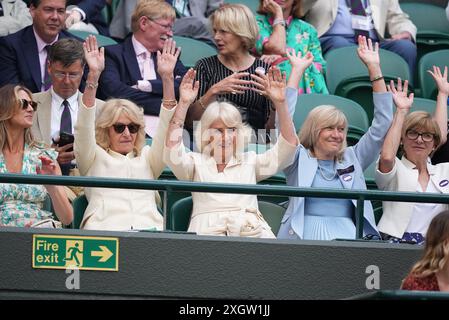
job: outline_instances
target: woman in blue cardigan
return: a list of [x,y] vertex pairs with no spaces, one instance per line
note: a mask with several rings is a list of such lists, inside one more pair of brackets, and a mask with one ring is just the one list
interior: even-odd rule
[[[371,126],[355,146],[347,147],[346,138],[348,124],[343,112],[333,106],[318,106],[310,112],[299,133],[300,144],[297,151],[294,163],[285,170],[288,185],[302,187],[345,189],[366,189],[363,171],[378,157],[386,134],[393,118],[393,108],[392,95],[388,92],[381,73],[378,44],[373,45],[371,41],[359,36],[357,51],[360,59],[367,67],[373,88],[374,112],[374,118]],[[278,238],[293,239],[330,240],[338,238],[354,239],[356,234],[355,223],[357,219],[355,216],[356,200],[342,199],[291,197],[278,234]],[[363,228],[364,234],[372,234],[379,235],[375,222],[372,206],[369,201],[365,201]]]

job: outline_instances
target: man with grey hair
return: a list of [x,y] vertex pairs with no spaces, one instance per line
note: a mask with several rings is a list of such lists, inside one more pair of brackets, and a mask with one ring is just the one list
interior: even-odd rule
[[[35,139],[49,144],[53,144],[59,153],[57,159],[62,171],[64,175],[68,175],[74,166],[73,160],[75,159],[73,149],[73,142],[63,146],[59,144],[59,138],[61,131],[69,135],[73,134],[78,112],[78,108],[82,100],[82,94],[78,89],[80,85],[86,61],[83,49],[83,45],[80,41],[69,38],[65,38],[54,43],[50,48],[47,69],[52,81],[52,85],[48,91],[33,94],[33,100],[39,104],[38,108],[33,119],[32,132]],[[104,102],[97,99],[96,103],[97,107],[102,106]],[[86,87],[91,86],[96,86],[99,84],[86,82]]]

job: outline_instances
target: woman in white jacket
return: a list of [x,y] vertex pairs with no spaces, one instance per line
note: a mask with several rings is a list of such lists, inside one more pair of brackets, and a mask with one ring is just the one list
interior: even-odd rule
[[[434,66],[432,71],[428,71],[433,77],[439,89],[436,109],[433,116],[426,112],[418,111],[407,114],[413,102],[413,94],[407,95],[407,80],[403,86],[399,80],[397,90],[391,82],[390,87],[397,110],[390,128],[383,145],[376,173],[376,182],[380,190],[420,192],[443,194],[449,193],[449,163],[431,164],[429,157],[439,146],[445,142],[447,134],[447,100],[449,92],[449,84],[447,80],[447,66],[442,74],[439,68]],[[448,209],[447,204],[397,202],[383,202],[383,215],[378,225],[379,230],[383,238],[394,242],[405,241],[416,243],[422,243],[432,218],[440,212]],[[403,155],[401,159],[395,157],[401,143],[403,147]]]
[[[111,99],[106,102],[95,119],[95,99],[96,85],[101,72],[104,68],[104,48],[98,49],[95,38],[89,38],[85,44],[86,59],[90,70],[86,83],[86,90],[83,96],[83,103],[80,107],[77,123],[75,129],[75,140],[74,149],[77,162],[81,175],[136,179],[157,179],[165,166],[161,156],[169,119],[174,111],[176,106],[174,88],[173,70],[179,55],[179,51],[172,40],[166,40],[162,52],[158,54],[157,60],[158,70],[163,82],[163,97],[161,109],[159,126],[151,147],[145,145],[144,119],[143,111],[132,102],[125,99]],[[134,229],[163,229],[163,219],[157,209],[156,201],[158,197],[157,191],[151,190],[140,190],[92,188],[84,188],[89,203],[84,215],[80,228],[87,229],[124,231]]]

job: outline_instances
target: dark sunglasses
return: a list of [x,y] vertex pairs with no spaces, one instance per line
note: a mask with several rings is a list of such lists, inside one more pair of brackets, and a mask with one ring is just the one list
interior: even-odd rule
[[117,123],[112,125],[116,133],[120,134],[124,132],[125,128],[128,127],[129,132],[132,134],[134,134],[138,132],[140,128],[140,125],[133,123],[131,123],[127,125],[121,123]]
[[29,101],[25,99],[21,99],[22,109],[26,110],[29,107],[27,106],[31,106],[34,111],[38,110],[37,109],[38,103],[34,101]]

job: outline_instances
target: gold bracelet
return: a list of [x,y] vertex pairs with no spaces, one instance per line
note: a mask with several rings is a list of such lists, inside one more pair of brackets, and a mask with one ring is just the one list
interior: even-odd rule
[[200,105],[203,110],[206,110],[207,108],[202,101],[202,97],[201,96],[198,100],[198,101]]
[[177,103],[177,100],[175,99],[162,99],[163,104],[164,102],[171,103]]
[[180,128],[183,128],[184,124],[184,122],[182,121],[178,121],[174,119],[171,119],[170,123],[175,125]]
[[98,88],[98,82],[96,83],[90,82],[86,82],[86,87],[92,89],[94,89]]
[[176,106],[177,106],[177,101],[175,100],[162,100],[162,104],[164,108],[170,108],[170,109]]

